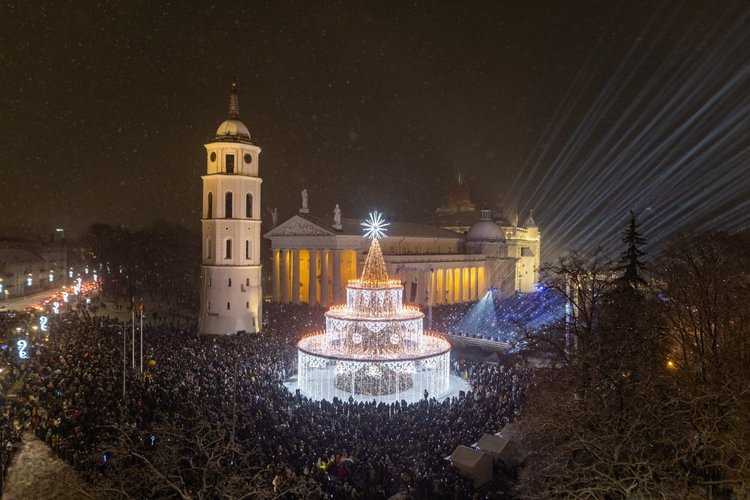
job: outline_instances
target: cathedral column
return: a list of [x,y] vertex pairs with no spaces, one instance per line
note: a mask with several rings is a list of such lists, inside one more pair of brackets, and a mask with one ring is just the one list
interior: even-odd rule
[[464,269],[461,267],[456,267],[456,304],[461,304],[464,300]]
[[465,300],[464,285],[465,285],[464,280],[464,268],[462,267],[457,268],[458,274],[458,284],[457,293],[458,291],[457,302],[462,304]]
[[436,276],[435,287],[433,296],[433,300],[435,304],[445,304],[445,269],[436,269]]
[[272,261],[273,269],[273,298],[274,302],[279,303],[280,301],[280,261],[281,257],[280,254],[280,250],[274,248]]
[[323,249],[325,250],[321,250],[321,298],[320,302],[322,306],[326,307],[329,305],[328,296],[328,250]]
[[333,268],[333,275],[332,279],[333,281],[332,285],[333,291],[333,303],[338,304],[341,300],[340,265],[340,250],[332,250]]
[[469,300],[477,300],[476,287],[477,280],[474,274],[474,268],[470,266],[469,271]]
[[473,267],[469,267],[468,269],[467,267],[467,287],[468,299],[466,300],[471,301],[476,300],[474,295],[473,284],[474,281],[472,275]]
[[312,306],[316,304],[316,289],[317,267],[316,265],[317,261],[317,251],[310,248],[309,253],[309,283],[308,288],[309,292],[308,299],[308,304]]
[[300,253],[299,249],[292,249],[292,302],[296,304],[300,304]]
[[439,276],[440,270],[438,269],[433,269],[432,273],[432,280],[430,292],[430,298],[433,305],[439,305],[440,303],[438,291],[439,289],[438,284],[439,280]]
[[453,273],[453,269],[445,269],[445,281],[444,285],[445,291],[445,303],[450,305],[453,301],[452,300]]
[[290,250],[286,249],[282,249],[281,251],[281,298],[280,303],[288,303],[290,299],[290,293],[289,286],[290,282],[289,275],[289,254]]

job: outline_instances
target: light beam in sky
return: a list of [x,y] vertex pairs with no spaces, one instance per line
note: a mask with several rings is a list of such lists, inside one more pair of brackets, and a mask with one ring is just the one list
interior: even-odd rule
[[548,261],[572,248],[584,250],[600,246],[607,251],[616,251],[630,210],[637,214],[643,233],[653,248],[674,232],[686,230],[721,230],[733,232],[750,228],[750,92],[750,10],[728,11],[709,29],[684,29],[681,37],[670,39],[676,21],[674,12],[658,9],[588,108],[581,110],[582,96],[591,91],[597,66],[610,55],[604,43],[585,64],[511,188],[510,200],[522,213],[536,207],[534,215],[543,230],[544,259]]

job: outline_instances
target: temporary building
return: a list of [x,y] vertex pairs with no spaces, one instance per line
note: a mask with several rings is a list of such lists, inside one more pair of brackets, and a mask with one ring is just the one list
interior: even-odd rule
[[480,487],[493,479],[493,457],[489,454],[460,444],[447,459],[465,476],[471,479],[475,487]]
[[506,466],[512,466],[518,463],[519,455],[517,445],[509,438],[499,434],[487,434],[485,433],[474,446],[477,450],[486,452],[492,456],[495,461],[501,460]]

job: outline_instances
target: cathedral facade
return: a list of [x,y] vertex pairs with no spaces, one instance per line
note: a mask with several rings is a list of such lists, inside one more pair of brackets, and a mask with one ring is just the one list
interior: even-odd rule
[[[539,279],[541,233],[530,215],[523,227],[493,220],[492,211],[482,210],[477,221],[463,233],[433,225],[390,221],[387,238],[380,242],[389,277],[401,280],[405,287],[404,296],[406,301],[425,306],[471,302],[481,299],[489,289],[498,289],[503,296],[518,292],[531,292]],[[361,273],[369,242],[362,236],[361,220],[342,218],[337,206],[332,217],[311,216],[305,191],[301,211],[263,235],[271,241],[272,263],[272,301],[280,303],[303,303],[326,306],[345,302],[347,280],[358,278]]]

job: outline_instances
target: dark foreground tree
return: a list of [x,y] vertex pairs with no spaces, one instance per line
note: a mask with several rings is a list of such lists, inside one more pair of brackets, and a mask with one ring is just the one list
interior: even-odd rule
[[182,418],[180,423],[166,420],[152,426],[146,431],[137,431],[132,429],[110,428],[111,439],[100,446],[100,456],[105,457],[99,467],[104,477],[96,485],[103,498],[171,498],[190,499],[223,499],[322,498],[319,486],[310,479],[298,476],[286,468],[267,462],[261,452],[245,443],[233,441],[230,421],[209,421],[202,417]]
[[133,298],[177,298],[182,304],[194,304],[197,300],[200,260],[200,238],[179,225],[163,222],[158,222],[143,230],[132,231],[127,228],[101,224],[91,225],[81,242],[88,250],[87,263],[97,270],[103,282],[103,294],[113,299],[124,299],[129,302]]
[[[623,290],[612,273],[613,285],[590,325],[566,329],[565,335],[586,334],[587,348],[570,350],[557,367],[541,373],[530,395],[522,423],[530,452],[519,479],[519,496],[530,498],[726,498],[749,498],[750,494],[750,296],[748,247],[738,238],[712,234],[681,238],[666,247],[655,278],[659,293],[650,293],[647,287],[638,287],[623,300]],[[588,266],[565,273],[574,275],[587,272]],[[608,290],[605,284],[596,284],[599,289]]]
[[681,417],[675,402],[665,398],[669,386],[668,373],[657,356],[646,352],[645,340],[649,339],[648,348],[663,354],[657,323],[659,308],[654,299],[629,291],[627,300],[623,300],[616,267],[598,254],[588,259],[576,254],[561,260],[559,265],[548,269],[547,282],[568,300],[568,318],[545,333],[548,338],[569,338],[564,355],[557,358],[557,367],[540,372],[534,388],[530,390],[528,406],[522,421],[529,455],[520,476],[519,496],[533,498],[655,498],[670,492],[687,491],[683,477],[675,473],[674,457],[688,447],[688,438],[683,434],[676,435],[664,432],[665,427],[673,429]]
[[733,493],[738,498],[750,498],[750,249],[745,238],[719,233],[679,235],[667,245],[658,269],[658,277],[663,289],[666,317],[665,332],[671,340],[670,364],[680,397],[689,411],[685,424],[692,434],[695,448],[688,465],[691,479],[711,496]]

